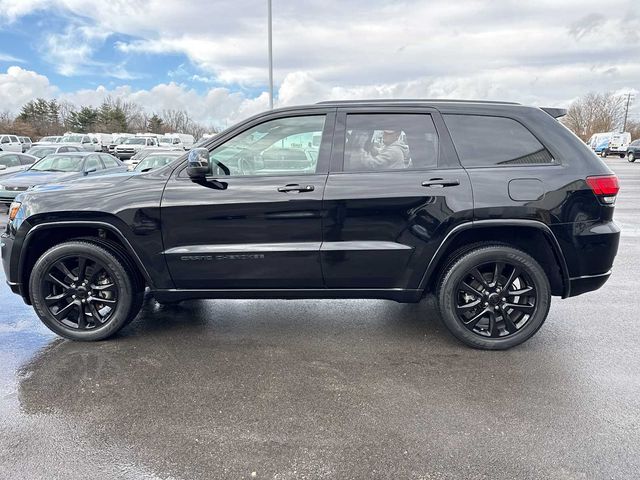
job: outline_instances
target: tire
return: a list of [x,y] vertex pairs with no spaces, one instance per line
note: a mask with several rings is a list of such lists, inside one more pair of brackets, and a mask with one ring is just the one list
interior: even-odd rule
[[635,162],[635,156],[633,152],[629,152],[627,155],[627,158],[628,162],[632,163]]
[[521,250],[501,244],[486,244],[473,249],[454,253],[438,284],[437,297],[443,323],[454,336],[467,345],[475,348],[491,350],[504,350],[523,343],[534,335],[546,320],[551,302],[550,285],[545,272],[536,260]]
[[619,156],[622,160],[625,156],[625,154],[621,153],[620,155],[619,153]]
[[[100,246],[107,250],[119,260],[122,265],[126,268],[128,272],[138,272],[137,267],[120,245],[110,240],[101,238],[91,237],[82,237],[73,240],[86,242]],[[144,302],[145,284],[144,278],[140,275],[131,275],[132,285],[133,302],[125,325],[127,325],[135,319],[142,308]]]
[[603,149],[602,151],[601,149],[600,155],[602,158],[606,158],[607,157],[607,153],[605,149]]
[[70,241],[52,247],[37,260],[31,273],[29,285],[33,307],[44,324],[55,333],[70,340],[89,341],[103,340],[113,335],[131,321],[137,304],[135,281],[116,254],[95,243],[82,241]]

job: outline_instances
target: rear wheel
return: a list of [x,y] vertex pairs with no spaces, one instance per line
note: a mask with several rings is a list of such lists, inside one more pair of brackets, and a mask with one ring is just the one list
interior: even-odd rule
[[114,334],[129,322],[135,314],[135,309],[139,308],[132,279],[118,257],[106,249],[95,244],[81,241],[70,241],[53,247],[43,254],[37,261],[31,273],[30,282],[31,299],[36,312],[45,325],[60,336],[74,340],[91,341],[104,339]]
[[607,151],[608,150],[605,149],[601,150],[600,156],[603,158],[606,158],[607,156]]
[[520,250],[502,245],[487,245],[463,253],[452,261],[440,280],[438,292],[439,307],[445,325],[459,340],[472,347],[486,349],[507,349],[522,343],[535,334],[545,321],[550,307],[550,286],[544,270],[531,256]]
[[635,156],[633,152],[629,152],[627,155],[627,160],[632,163],[635,162]]

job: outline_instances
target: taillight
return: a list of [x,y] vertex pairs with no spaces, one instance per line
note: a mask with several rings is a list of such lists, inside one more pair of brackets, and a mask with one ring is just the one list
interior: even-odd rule
[[604,203],[611,204],[615,203],[616,197],[620,189],[617,176],[613,175],[608,175],[604,176],[590,176],[586,178],[586,182],[592,190]]

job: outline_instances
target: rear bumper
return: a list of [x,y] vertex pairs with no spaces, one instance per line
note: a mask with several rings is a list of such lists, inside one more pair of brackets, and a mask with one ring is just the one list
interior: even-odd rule
[[573,297],[581,294],[596,290],[603,286],[609,278],[611,274],[611,270],[605,273],[597,275],[590,275],[570,278],[570,292],[569,296]]

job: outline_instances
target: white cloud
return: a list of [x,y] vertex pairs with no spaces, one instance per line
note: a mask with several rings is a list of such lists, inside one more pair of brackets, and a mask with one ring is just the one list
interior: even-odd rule
[[57,93],[57,89],[49,83],[48,78],[35,72],[24,69],[18,66],[10,66],[6,73],[0,73],[0,109],[16,113],[23,104],[35,98],[40,97],[49,98],[53,96]]

